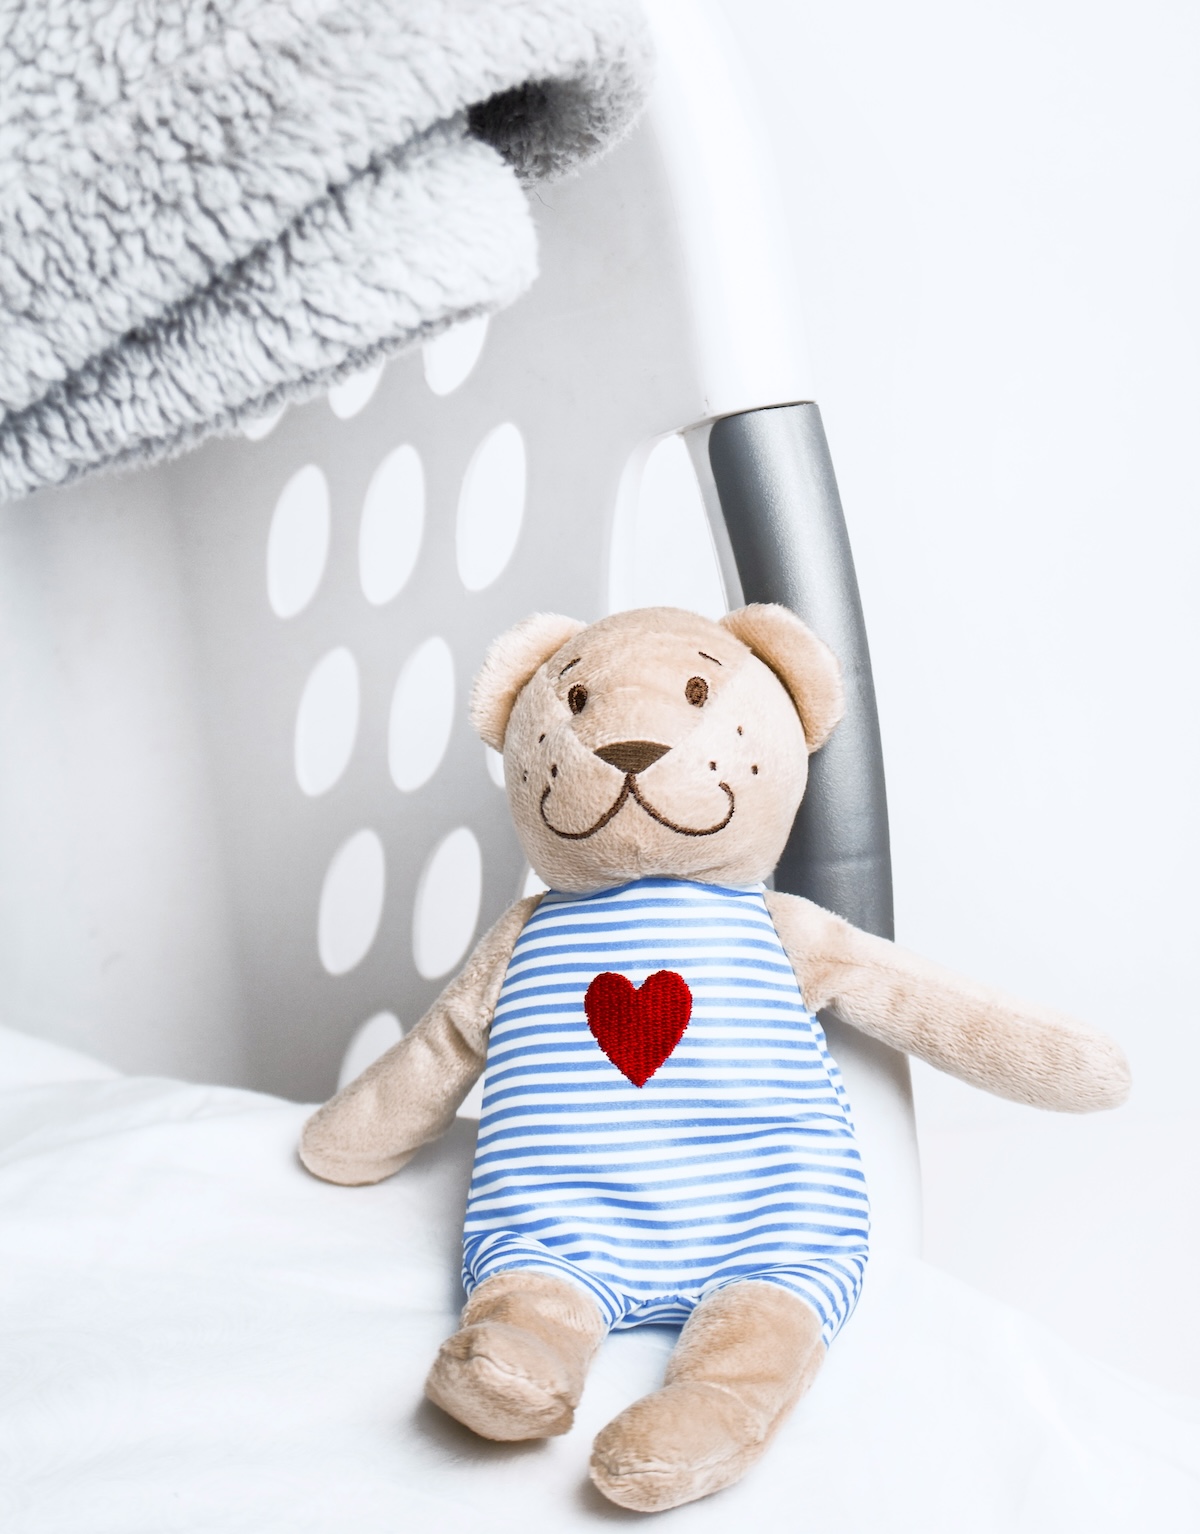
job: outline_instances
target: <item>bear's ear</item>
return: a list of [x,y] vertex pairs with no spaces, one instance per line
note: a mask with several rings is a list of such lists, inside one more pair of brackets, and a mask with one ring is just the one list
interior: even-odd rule
[[809,752],[816,751],[826,740],[844,713],[844,698],[840,666],[835,656],[794,613],[779,604],[752,604],[728,614],[719,621],[777,675],[789,693],[801,719]]
[[486,744],[502,752],[507,723],[518,694],[542,664],[565,642],[586,627],[584,623],[561,615],[537,613],[521,621],[494,641],[489,648],[482,667],[475,680],[470,701],[470,717],[473,726]]

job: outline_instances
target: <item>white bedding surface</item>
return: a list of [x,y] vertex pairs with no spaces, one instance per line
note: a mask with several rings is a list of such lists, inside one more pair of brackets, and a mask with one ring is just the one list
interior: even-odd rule
[[[641,1520],[605,1504],[585,1483],[589,1439],[610,1416],[657,1381],[671,1334],[648,1329],[610,1337],[593,1372],[574,1432],[544,1445],[486,1445],[421,1401],[422,1378],[459,1305],[458,1244],[474,1131],[464,1121],[392,1181],[370,1190],[330,1188],[306,1175],[294,1156],[305,1107],[247,1092],[120,1076],[82,1057],[0,1029],[0,1526],[9,1534],[275,1534],[518,1529],[560,1534]],[[1200,1402],[1165,1395],[1088,1360],[1030,1321],[921,1263],[870,1273],[864,1298],[817,1383],[761,1464],[737,1489],[657,1519],[680,1532],[762,1527],[818,1534],[988,1534],[992,1531],[1188,1531],[1200,1528]]]

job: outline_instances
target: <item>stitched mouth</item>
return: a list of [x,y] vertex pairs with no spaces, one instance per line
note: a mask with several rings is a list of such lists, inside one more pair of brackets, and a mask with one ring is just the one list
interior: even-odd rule
[[628,799],[632,798],[651,819],[680,835],[696,837],[708,836],[723,830],[731,821],[735,807],[735,796],[728,784],[722,781],[717,785],[727,796],[728,808],[724,817],[717,823],[709,827],[699,829],[682,826],[661,813],[645,799],[636,782],[636,775],[631,772],[626,774],[621,790],[613,804],[589,827],[581,831],[572,832],[559,829],[547,818],[545,806],[552,790],[550,784],[545,788],[539,803],[539,811],[544,825],[562,839],[580,840],[588,838],[597,833],[615,817]]

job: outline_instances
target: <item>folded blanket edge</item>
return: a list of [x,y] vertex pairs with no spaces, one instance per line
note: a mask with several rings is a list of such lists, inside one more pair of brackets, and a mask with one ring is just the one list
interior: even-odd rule
[[[105,358],[125,347],[139,349],[144,337],[229,273],[236,261],[193,272],[184,261],[174,277],[170,241],[157,255],[147,240],[140,281],[115,271],[111,283],[96,275],[105,266],[90,259],[86,229],[74,226],[65,242],[34,221],[26,254],[10,249],[0,277],[0,338],[9,362],[0,375],[0,501],[11,500],[46,486],[68,484],[90,472],[174,456],[214,433],[235,430],[240,422],[285,403],[307,399],[349,374],[430,337],[457,320],[500,307],[523,292],[523,283],[502,297],[462,305],[403,333],[371,337],[345,348],[341,360],[276,381],[256,397],[225,398],[200,421],[178,422],[167,430],[148,433],[137,428],[140,412],[119,396],[112,398],[112,419],[129,421],[134,430],[117,445],[102,444],[76,404],[95,397]],[[633,126],[648,89],[651,67],[649,35],[636,0],[591,0],[581,13],[554,0],[527,0],[523,6],[499,8],[530,31],[514,49],[529,77],[468,105],[467,116],[473,136],[496,149],[522,182],[561,179],[611,149]],[[97,218],[96,238],[119,250],[124,243],[105,221],[118,216],[97,185],[91,207]],[[311,210],[311,203],[255,246],[281,241]],[[72,277],[72,252],[82,259],[81,276]],[[539,41],[546,52],[545,71],[536,68]],[[179,381],[165,376],[161,389],[169,394]],[[193,212],[212,222],[199,201]],[[59,208],[71,224],[73,209]],[[530,23],[542,20],[544,36]]]

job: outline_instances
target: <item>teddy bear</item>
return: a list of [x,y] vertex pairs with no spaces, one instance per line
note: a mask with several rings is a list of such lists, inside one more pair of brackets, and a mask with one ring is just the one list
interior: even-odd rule
[[1083,1111],[1117,1106],[1128,1095],[1129,1069],[1116,1043],[1044,1008],[1012,1000],[858,929],[805,899],[767,887],[806,787],[809,759],[834,729],[844,707],[839,666],[829,649],[787,608],[755,603],[715,621],[668,607],[625,612],[589,625],[558,615],[534,614],[493,643],[474,686],[470,714],[480,737],[502,754],[511,813],[524,853],[549,891],[519,900],[494,925],[418,1025],[306,1123],[299,1154],[311,1172],[334,1183],[365,1184],[390,1176],[447,1127],[476,1078],[487,1070],[465,1226],[461,1327],[441,1346],[425,1385],[430,1400],[479,1435],[506,1442],[567,1432],[592,1359],[609,1330],[655,1321],[681,1326],[662,1387],[626,1408],[594,1440],[590,1478],[613,1503],[642,1512],[670,1508],[730,1486],[754,1463],[815,1374],[860,1293],[869,1252],[868,1196],[846,1091],[816,1015],[825,1007],[870,1036],[996,1094],[1050,1109]]

